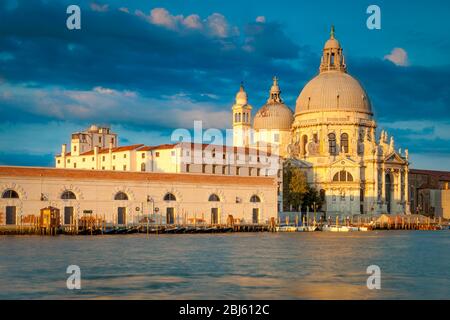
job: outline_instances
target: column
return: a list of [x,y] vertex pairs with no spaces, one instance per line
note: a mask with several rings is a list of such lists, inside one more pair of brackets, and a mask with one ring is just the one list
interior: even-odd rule
[[409,192],[409,169],[407,165],[404,172],[405,176],[404,182],[405,180],[405,190],[404,188],[405,193],[404,197],[405,201],[405,214],[409,214],[411,213],[410,211]]

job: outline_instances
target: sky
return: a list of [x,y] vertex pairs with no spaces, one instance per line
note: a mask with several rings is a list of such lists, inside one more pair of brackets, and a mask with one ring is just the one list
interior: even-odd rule
[[[54,154],[59,154],[62,143],[69,143],[71,133],[86,128],[92,123],[110,125],[119,135],[121,145],[139,143],[151,145],[170,142],[171,131],[178,128],[193,128],[193,120],[203,120],[203,128],[231,128],[231,107],[242,80],[255,111],[266,102],[273,75],[278,77],[283,99],[291,109],[295,109],[295,100],[306,83],[317,74],[323,45],[328,38],[331,24],[335,26],[337,38],[343,47],[349,73],[362,83],[371,100],[379,132],[383,129],[395,138],[396,148],[409,149],[412,168],[450,170],[450,42],[446,22],[450,14],[450,1],[379,1],[319,0],[313,1],[257,0],[107,0],[103,1],[61,0],[0,0],[0,165],[54,166]],[[71,3],[81,7],[81,30],[68,30],[66,26],[67,8]],[[381,29],[368,30],[366,9],[373,3],[381,8]]]

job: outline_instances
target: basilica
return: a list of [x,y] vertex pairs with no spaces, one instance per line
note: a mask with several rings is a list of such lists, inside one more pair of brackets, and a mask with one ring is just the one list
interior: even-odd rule
[[309,185],[315,187],[320,193],[326,204],[323,210],[330,214],[351,214],[410,213],[408,194],[408,150],[396,149],[393,137],[382,131],[378,134],[370,99],[360,82],[349,74],[341,45],[335,36],[333,27],[329,38],[324,45],[318,74],[305,85],[296,99],[295,113],[282,101],[278,79],[274,78],[267,102],[256,113],[252,120],[252,107],[248,102],[247,94],[242,84],[236,96],[236,101],[232,108],[233,116],[234,145],[276,150],[284,160],[289,160],[304,171]]

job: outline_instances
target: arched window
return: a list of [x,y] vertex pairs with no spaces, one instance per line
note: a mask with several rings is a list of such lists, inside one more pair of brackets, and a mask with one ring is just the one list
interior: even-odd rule
[[128,200],[128,195],[126,193],[122,192],[119,192],[115,195],[114,200]]
[[175,195],[171,193],[167,193],[164,197],[164,201],[176,201],[176,199]]
[[11,189],[7,189],[9,190],[5,190],[2,195],[2,198],[7,199],[18,199],[19,197],[18,193],[15,191]]
[[68,190],[64,191],[61,195],[61,199],[66,200],[74,200],[76,199],[76,195],[71,191]]
[[213,202],[219,202],[220,200],[219,196],[215,194],[211,194],[209,197],[208,201]]
[[141,171],[144,172],[146,171],[146,164],[145,163],[141,163]]
[[348,172],[344,170],[341,170],[334,175],[333,180],[334,181],[340,181],[344,182],[348,181],[349,182],[353,181],[353,179],[352,175]]
[[254,196],[251,196],[250,201],[251,202],[253,203],[257,203],[261,202],[260,198],[256,195],[252,195]]
[[336,153],[336,135],[334,133],[330,133],[328,136],[329,144],[329,152],[331,155],[335,155]]
[[341,149],[342,149],[344,153],[348,153],[349,152],[348,135],[347,133],[343,133],[342,135],[341,133]]

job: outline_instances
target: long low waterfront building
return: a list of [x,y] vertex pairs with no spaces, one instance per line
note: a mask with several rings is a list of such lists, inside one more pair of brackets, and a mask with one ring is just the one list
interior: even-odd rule
[[121,225],[149,221],[153,223],[171,224],[192,223],[225,224],[232,216],[234,223],[249,224],[264,224],[277,217],[277,183],[275,177],[249,177],[196,174],[186,174],[107,171],[27,167],[0,166],[0,225],[18,225],[28,223],[40,214],[40,210],[49,206],[60,209],[62,224],[69,225],[86,216],[100,217],[110,224]]

